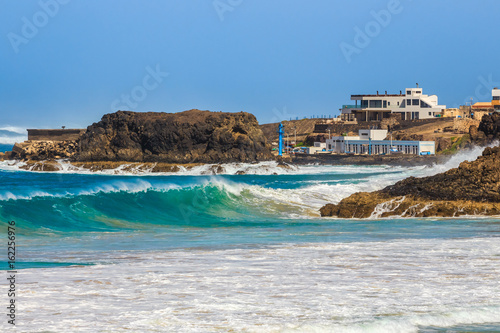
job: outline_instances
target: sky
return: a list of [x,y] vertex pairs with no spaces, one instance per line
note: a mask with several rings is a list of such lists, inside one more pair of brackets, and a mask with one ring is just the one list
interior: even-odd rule
[[230,112],[246,111],[254,114],[261,123],[322,115],[335,116],[343,104],[350,104],[350,94],[395,93],[418,84],[425,94],[437,94],[440,103],[454,108],[467,102],[491,100],[491,87],[500,86],[500,26],[499,21],[500,1],[430,0],[344,0],[32,0],[0,0],[0,129],[25,128],[83,128],[100,120],[103,115],[117,110],[171,112],[195,109]]

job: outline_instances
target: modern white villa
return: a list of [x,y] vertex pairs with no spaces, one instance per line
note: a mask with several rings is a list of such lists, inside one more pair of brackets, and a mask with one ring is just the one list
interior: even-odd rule
[[400,94],[386,94],[381,94],[377,91],[376,95],[351,95],[351,100],[356,101],[355,105],[343,105],[341,112],[341,118],[352,120],[356,119],[359,121],[375,121],[387,118],[392,114],[401,114],[401,119],[405,120],[428,119],[436,116],[446,109],[446,105],[439,105],[437,95],[429,95],[423,94],[423,90],[417,86],[417,88],[407,88],[404,93],[400,91]]
[[326,151],[331,153],[366,154],[376,155],[385,154],[397,153],[421,155],[435,155],[435,141],[400,141],[384,140],[387,136],[388,131],[379,129],[366,129],[364,130],[359,130],[359,136],[336,136],[326,140]]

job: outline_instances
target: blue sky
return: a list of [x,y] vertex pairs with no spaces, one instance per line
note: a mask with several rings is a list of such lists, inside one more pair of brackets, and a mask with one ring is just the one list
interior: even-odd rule
[[276,0],[60,0],[21,1],[0,0],[0,127],[86,127],[106,114],[117,110],[177,112],[194,108],[229,112],[246,111],[255,114],[261,123],[314,115],[336,115],[342,104],[348,104],[351,94],[383,92],[396,93],[418,82],[426,94],[438,94],[440,104],[456,107],[473,97],[475,101],[488,100],[490,87],[500,85],[499,0],[466,1],[392,0],[388,1]]

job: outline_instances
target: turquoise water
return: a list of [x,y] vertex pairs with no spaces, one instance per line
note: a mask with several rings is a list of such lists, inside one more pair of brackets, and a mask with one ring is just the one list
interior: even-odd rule
[[337,202],[355,191],[376,189],[408,176],[435,173],[440,168],[346,167],[307,166],[296,170],[283,171],[271,166],[247,175],[123,175],[89,174],[79,172],[43,173],[21,171],[4,163],[0,170],[0,227],[5,236],[8,221],[16,221],[17,266],[19,273],[19,327],[30,332],[54,331],[267,332],[500,332],[500,289],[498,285],[500,249],[500,219],[492,217],[436,219],[398,218],[365,220],[320,218],[317,210],[326,202]]

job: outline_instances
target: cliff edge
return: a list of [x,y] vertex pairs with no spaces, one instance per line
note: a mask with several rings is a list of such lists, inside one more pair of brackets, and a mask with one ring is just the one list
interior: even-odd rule
[[77,151],[72,159],[79,162],[96,161],[156,162],[175,163],[210,163],[233,162],[249,162],[273,159],[270,147],[263,134],[254,115],[245,112],[229,113],[192,110],[177,113],[138,112],[122,111],[104,115],[100,121],[88,127],[87,131],[80,137]]

